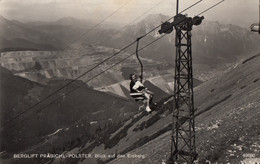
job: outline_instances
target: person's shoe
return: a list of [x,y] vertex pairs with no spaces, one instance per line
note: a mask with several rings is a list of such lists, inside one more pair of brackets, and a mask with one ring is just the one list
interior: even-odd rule
[[145,105],[141,105],[139,108],[139,111],[141,111],[145,109]]
[[150,108],[150,106],[149,108],[147,105],[146,110],[148,113],[152,111]]

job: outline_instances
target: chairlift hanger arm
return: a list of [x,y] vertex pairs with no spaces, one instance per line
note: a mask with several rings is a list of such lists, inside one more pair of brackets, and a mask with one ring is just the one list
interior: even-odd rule
[[143,65],[139,57],[138,50],[139,52],[139,42],[142,37],[140,37],[136,39],[137,44],[136,45],[136,56],[140,64],[141,70],[141,82],[143,82]]

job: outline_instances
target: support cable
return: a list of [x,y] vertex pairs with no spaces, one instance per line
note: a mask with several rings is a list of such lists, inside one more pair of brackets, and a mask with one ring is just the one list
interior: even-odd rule
[[[56,102],[64,96],[66,96],[70,94],[78,89],[82,86],[89,82],[90,81],[96,78],[107,71],[124,61],[130,57],[134,55],[135,55],[136,52],[133,53],[127,56],[121,60],[109,67],[104,70],[98,74],[96,75],[84,82],[67,92],[66,92],[61,96],[60,96],[49,103],[43,107],[36,110],[34,111],[36,112],[40,111],[55,103]],[[165,34],[155,40],[144,46],[137,51],[142,51],[144,49],[157,41],[167,35]],[[3,127],[3,128],[7,126],[11,121],[9,122],[7,122]],[[30,113],[32,114],[27,115],[28,118],[30,116],[35,113]],[[26,118],[22,120],[21,121],[21,122],[25,120],[26,120]],[[12,121],[14,120],[13,118]]]
[[221,3],[225,1],[226,0],[223,0],[210,7],[203,11],[196,16],[198,16],[202,14],[215,7]]
[[[175,17],[176,16],[174,16],[170,18],[164,22],[154,28],[145,34],[140,37],[141,38],[145,37],[146,36],[157,29],[158,28],[163,24],[169,21]],[[183,10],[178,14],[180,14],[184,12],[193,7],[199,3],[203,1],[204,0],[200,0],[198,1],[192,5]],[[181,23],[180,21],[179,23]]]
[[122,52],[126,49],[133,45],[136,41],[135,41],[131,43],[126,46],[122,49],[112,55],[99,63],[87,71],[82,74],[65,85],[53,92],[44,98],[42,99],[38,102],[22,112],[17,115],[11,119],[5,122],[3,125],[4,126],[10,122],[17,118],[23,114],[31,110],[36,106],[40,104],[42,102],[46,100],[60,91],[73,83],[85,75],[93,70],[99,66],[112,58],[118,54]]
[[[90,69],[79,76],[68,83],[57,90],[53,92],[49,95],[42,99],[38,102],[25,110],[17,115],[11,119],[5,122],[2,126],[4,127],[8,124],[22,115],[27,112],[31,110],[42,102],[49,98],[63,89],[85,75],[96,68],[100,65],[104,63],[112,58],[118,54],[122,52],[131,46],[138,41],[133,41],[133,42],[129,44],[114,54],[102,61],[95,66]],[[166,22],[175,17],[171,17],[171,18],[154,28],[147,33],[138,38],[140,38],[141,39],[157,29],[161,25]],[[187,10],[201,2],[203,0],[201,0],[197,2],[183,10],[181,13]],[[141,49],[143,49],[142,47]]]

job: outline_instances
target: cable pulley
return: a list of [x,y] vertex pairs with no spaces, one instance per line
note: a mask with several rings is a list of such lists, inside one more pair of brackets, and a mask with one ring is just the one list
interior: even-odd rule
[[174,27],[176,28],[179,27],[183,30],[186,31],[191,30],[193,25],[199,26],[204,18],[203,16],[196,16],[192,18],[182,14],[179,14],[174,17],[174,21],[172,23],[168,22],[166,22],[161,25],[161,29],[158,31],[160,35],[161,34],[163,33],[168,34],[172,32]]

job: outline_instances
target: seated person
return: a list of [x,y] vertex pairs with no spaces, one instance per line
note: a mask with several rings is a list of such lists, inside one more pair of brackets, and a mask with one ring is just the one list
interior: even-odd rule
[[141,98],[141,99],[143,98],[145,99],[147,104],[146,106],[146,110],[147,112],[151,112],[150,105],[152,98],[153,93],[146,88],[144,86],[141,82],[140,78],[139,76],[138,80],[135,74],[131,74],[130,77],[131,80],[130,85],[130,95],[134,98],[136,99]]
[[141,79],[140,75],[137,79],[137,80],[134,85],[133,88],[135,90],[142,91],[140,92],[150,94],[151,97],[153,94],[152,92],[147,89],[149,88],[145,88],[143,82],[142,84]]

